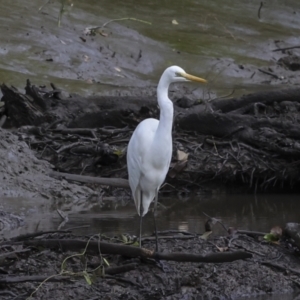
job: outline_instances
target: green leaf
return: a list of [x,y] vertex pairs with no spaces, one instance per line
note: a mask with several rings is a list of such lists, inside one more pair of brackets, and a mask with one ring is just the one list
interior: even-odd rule
[[89,275],[86,271],[83,271],[83,275],[88,285],[92,285],[92,282]]
[[212,231],[207,231],[199,237],[202,238],[200,239],[207,240],[210,235],[211,235]]
[[126,236],[122,234],[121,236],[123,243],[127,243],[128,241],[128,240],[127,236]]
[[276,241],[279,239],[271,233],[269,233],[265,235],[264,238],[265,240],[271,242]]
[[134,246],[139,247],[139,243],[140,242],[136,241],[131,245]]
[[117,150],[113,151],[113,155],[114,154],[120,157],[121,156],[123,155],[123,151],[119,149],[115,149]]
[[108,260],[103,257],[103,259],[104,263],[108,266],[110,266],[109,262],[107,261]]

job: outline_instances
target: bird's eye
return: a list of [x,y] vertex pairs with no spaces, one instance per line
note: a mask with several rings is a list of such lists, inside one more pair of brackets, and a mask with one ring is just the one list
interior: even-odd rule
[[182,77],[180,73],[179,72],[175,72],[175,77]]

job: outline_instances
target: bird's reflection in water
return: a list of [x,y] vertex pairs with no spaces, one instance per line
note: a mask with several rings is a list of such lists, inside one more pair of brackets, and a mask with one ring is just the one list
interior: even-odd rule
[[[236,195],[221,194],[217,195],[202,195],[196,198],[190,199],[177,199],[174,197],[167,198],[161,197],[159,201],[164,205],[159,206],[157,217],[157,225],[159,231],[170,230],[184,230],[201,234],[205,231],[204,226],[208,218],[201,213],[204,212],[210,216],[220,219],[225,226],[248,230],[253,230],[269,232],[272,227],[276,225],[283,226],[288,222],[298,222],[300,218],[300,202],[297,195],[276,194],[276,195],[267,194],[254,196],[241,194]],[[134,235],[138,235],[138,225],[139,221],[134,204],[131,201],[128,206],[123,207],[119,206],[117,208],[104,211],[99,210],[82,213],[70,214],[69,219],[68,227],[72,227],[89,224],[89,228],[78,229],[77,233],[84,234],[99,232],[111,235],[126,233]],[[143,229],[143,235],[153,234],[153,220],[151,214],[147,214],[144,218]],[[221,226],[216,224],[213,228],[213,234],[220,235],[224,235],[224,230]],[[61,220],[57,217],[54,221],[54,226],[60,223]]]
[[187,222],[182,222],[178,224],[178,231],[189,231],[189,227]]

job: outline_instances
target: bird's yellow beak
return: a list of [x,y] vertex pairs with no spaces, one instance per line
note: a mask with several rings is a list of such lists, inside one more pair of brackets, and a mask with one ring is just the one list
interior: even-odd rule
[[188,80],[197,82],[206,83],[207,83],[207,80],[206,80],[202,78],[191,75],[187,73],[180,73],[180,75]]

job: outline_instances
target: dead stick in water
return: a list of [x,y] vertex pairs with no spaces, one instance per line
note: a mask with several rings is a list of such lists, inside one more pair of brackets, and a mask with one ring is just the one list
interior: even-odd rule
[[186,262],[195,262],[218,263],[230,262],[241,259],[252,258],[251,254],[242,251],[226,252],[214,253],[202,255],[198,254],[182,253],[162,253],[143,248],[111,243],[94,241],[90,241],[87,246],[87,241],[64,239],[53,239],[49,240],[30,240],[23,242],[27,246],[42,247],[59,249],[63,251],[74,251],[79,252],[83,249],[86,249],[86,253],[95,254],[99,254],[99,246],[100,248],[101,254],[110,254],[121,255],[131,257],[137,257],[148,258],[171,261]]
[[129,188],[129,185],[128,180],[120,178],[106,178],[78,175],[53,171],[49,172],[49,176],[56,178],[63,178],[67,180],[80,182],[89,183],[96,183],[96,184],[112,186],[125,188]]
[[263,6],[263,1],[262,3],[261,1],[260,6],[258,10],[258,18],[260,19],[261,16],[260,15],[261,10]]

